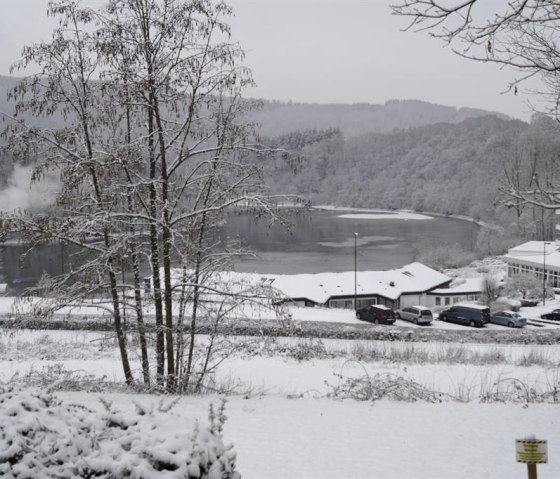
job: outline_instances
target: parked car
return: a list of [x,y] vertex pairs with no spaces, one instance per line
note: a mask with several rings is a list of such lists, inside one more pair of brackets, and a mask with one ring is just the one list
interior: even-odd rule
[[442,321],[447,321],[471,326],[472,327],[481,327],[490,321],[490,312],[489,308],[485,306],[472,304],[466,305],[457,304],[440,312],[439,317]]
[[520,302],[522,307],[533,307],[537,306],[540,301],[540,299],[521,299]]
[[395,322],[396,318],[393,310],[383,305],[372,305],[356,310],[356,316],[358,319],[370,322],[377,324],[392,324]]
[[540,317],[544,319],[547,319],[556,321],[560,321],[560,309],[556,309],[546,314],[542,314]]
[[517,327],[524,327],[527,323],[527,319],[523,317],[519,314],[515,312],[507,311],[500,311],[490,315],[490,322],[496,324],[507,326],[512,328]]
[[430,324],[433,319],[433,315],[430,309],[422,306],[412,306],[399,309],[395,313],[397,318],[413,322],[415,324]]

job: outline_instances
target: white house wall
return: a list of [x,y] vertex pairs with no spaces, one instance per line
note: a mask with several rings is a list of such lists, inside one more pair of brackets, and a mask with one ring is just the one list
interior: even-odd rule
[[400,306],[401,308],[413,306],[420,305],[424,306],[423,301],[423,297],[424,295],[420,293],[421,294],[402,294],[400,298]]

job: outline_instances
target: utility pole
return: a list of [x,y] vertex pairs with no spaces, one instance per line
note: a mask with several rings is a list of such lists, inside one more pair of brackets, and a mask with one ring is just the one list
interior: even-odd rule
[[548,242],[543,242],[543,306],[545,305],[546,299],[546,246],[552,243]]
[[356,231],[354,234],[355,243],[354,246],[354,274],[355,272],[354,279],[354,287],[355,285],[354,292],[354,306],[356,311],[358,309],[357,304],[357,242],[358,234]]

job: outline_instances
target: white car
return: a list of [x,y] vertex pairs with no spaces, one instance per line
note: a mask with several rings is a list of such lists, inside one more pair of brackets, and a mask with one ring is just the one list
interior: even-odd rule
[[422,306],[412,306],[399,309],[396,312],[396,317],[405,320],[413,322],[415,324],[430,324],[433,319],[433,315],[430,309]]

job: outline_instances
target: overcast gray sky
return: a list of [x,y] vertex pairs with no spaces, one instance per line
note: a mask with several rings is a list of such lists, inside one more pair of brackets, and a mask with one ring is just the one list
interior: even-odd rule
[[[402,32],[407,20],[391,15],[389,5],[397,0],[229,0],[235,11],[235,16],[231,21],[234,39],[240,42],[247,54],[245,64],[251,68],[258,85],[256,89],[247,92],[247,96],[288,101],[327,103],[383,103],[390,99],[418,99],[445,105],[473,107],[496,111],[527,120],[531,113],[523,88],[518,96],[504,92],[515,74],[509,70],[501,70],[494,65],[472,62],[456,56],[438,40],[430,38],[426,33]],[[10,64],[18,58],[23,45],[47,38],[54,22],[45,16],[47,0],[0,0],[2,7],[0,21],[0,74],[8,74]],[[485,0],[484,5],[491,9],[493,4],[503,4],[503,0]],[[88,3],[102,4],[103,0],[88,0]]]

